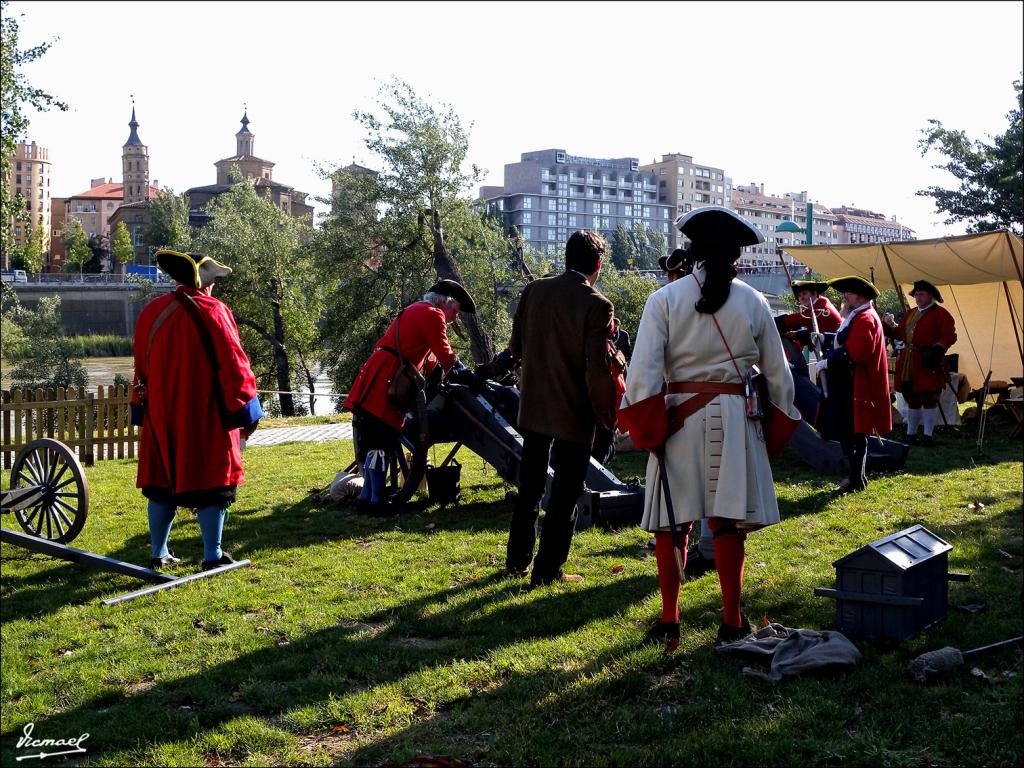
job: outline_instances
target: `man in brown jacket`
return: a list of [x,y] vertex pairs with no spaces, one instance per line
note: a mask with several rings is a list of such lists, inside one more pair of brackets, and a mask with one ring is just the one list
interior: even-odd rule
[[[557,581],[581,582],[582,577],[563,573],[562,567],[568,557],[575,520],[575,502],[582,491],[597,422],[612,430],[615,425],[615,391],[608,360],[607,341],[613,315],[613,304],[593,287],[599,276],[607,244],[598,233],[585,230],[573,232],[566,245],[566,272],[530,283],[520,296],[509,345],[512,356],[521,361],[519,427],[524,443],[519,486],[507,548],[506,571],[512,575],[524,575],[533,560],[531,583],[534,587]],[[538,506],[544,494],[549,461],[554,473],[536,559],[534,555]]]

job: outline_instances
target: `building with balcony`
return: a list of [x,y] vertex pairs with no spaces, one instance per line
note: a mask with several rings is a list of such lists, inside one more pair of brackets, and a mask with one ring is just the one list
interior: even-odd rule
[[652,172],[640,170],[638,158],[603,159],[575,156],[560,148],[521,153],[521,161],[504,165],[504,185],[480,187],[480,196],[488,210],[501,214],[507,228],[516,230],[521,238],[556,264],[561,264],[567,239],[574,230],[587,229],[599,231],[610,242],[616,229],[621,224],[628,228],[641,224],[659,231],[669,240],[675,206],[658,202],[657,176]]
[[831,210],[836,216],[837,238],[836,242],[842,244],[853,244],[887,242],[916,239],[913,230],[906,226],[898,223],[894,215],[887,219],[883,214],[848,206],[842,206]]
[[[49,248],[51,224],[50,217],[51,165],[48,156],[48,149],[38,145],[33,141],[29,143],[21,142],[17,145],[14,156],[10,161],[5,180],[5,186],[11,193],[12,197],[21,196],[24,201],[24,208],[28,219],[21,221],[15,220],[11,222],[14,248],[22,248],[28,241],[33,231],[41,230],[43,235],[42,247],[44,254]],[[9,254],[4,253],[3,258],[3,268],[9,268]]]
[[[641,171],[653,173],[657,177],[658,193],[658,203],[675,207],[671,220],[695,208],[708,205],[728,205],[728,191],[724,169],[695,163],[692,156],[676,153],[664,154],[661,160],[640,167]],[[667,238],[669,250],[684,247],[685,237],[672,225]]]
[[[764,184],[753,184],[747,185],[735,185],[732,190],[730,207],[749,221],[765,235],[766,243],[743,248],[737,267],[755,271],[779,267],[778,249],[788,245],[803,244],[805,238],[803,233],[776,232],[783,222],[791,221],[802,229],[806,229],[808,195],[806,191],[775,196],[764,194]],[[812,244],[836,244],[836,217],[831,210],[816,202],[812,202]],[[788,264],[796,264],[788,254],[785,258]],[[792,274],[794,280],[803,275]]]

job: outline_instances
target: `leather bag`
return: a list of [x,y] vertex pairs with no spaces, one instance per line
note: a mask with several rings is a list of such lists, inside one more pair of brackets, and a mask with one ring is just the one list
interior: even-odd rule
[[395,341],[395,353],[399,362],[398,368],[388,384],[387,393],[388,400],[392,406],[404,413],[413,407],[419,394],[424,391],[425,383],[425,378],[413,364],[404,358],[401,352],[399,335],[400,327],[400,321],[404,308],[396,320]]

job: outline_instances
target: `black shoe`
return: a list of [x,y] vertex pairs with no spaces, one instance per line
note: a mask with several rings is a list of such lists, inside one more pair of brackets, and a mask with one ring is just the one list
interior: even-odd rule
[[912,435],[907,435],[904,441],[905,445],[911,445],[911,446],[919,444],[919,440],[918,435],[914,434]]
[[175,557],[170,551],[166,556],[151,559],[151,570],[158,570],[162,567],[176,564],[180,562],[180,558]]
[[720,626],[716,638],[716,645],[735,642],[741,640],[754,632],[754,628],[748,621],[745,615],[741,614],[741,626],[738,627],[727,624],[723,622]]
[[399,514],[401,506],[390,502],[376,502],[359,500],[356,509],[357,514],[375,517],[389,517]]
[[700,551],[698,545],[694,545],[687,550],[684,575],[690,578],[697,578],[709,572],[716,571],[716,565],[713,557],[709,558],[703,555]]
[[935,447],[935,441],[931,435],[923,435],[920,440],[919,444],[923,447]]
[[213,561],[203,561],[201,567],[203,571],[209,571],[224,565],[228,565],[237,562],[228,553],[224,552],[220,559]]
[[659,619],[655,621],[647,633],[645,637],[644,643],[665,644],[665,651],[670,652],[675,651],[678,646],[680,638],[680,628],[678,623],[674,622],[664,622]]

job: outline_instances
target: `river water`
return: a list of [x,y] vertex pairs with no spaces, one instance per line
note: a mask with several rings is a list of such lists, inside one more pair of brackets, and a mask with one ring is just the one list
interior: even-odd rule
[[[133,357],[90,357],[81,359],[88,378],[87,388],[91,389],[101,385],[112,385],[118,374],[131,381],[134,375]],[[326,374],[317,372],[314,389],[316,396],[314,415],[322,415],[334,413],[337,399],[329,395],[333,390],[333,384]],[[14,365],[10,361],[4,360],[0,362],[0,388],[7,389],[10,385],[10,375]],[[266,401],[277,396],[272,394],[260,392],[261,400]],[[308,392],[306,388],[297,387],[295,391]],[[308,405],[308,400],[303,396],[303,403]]]

